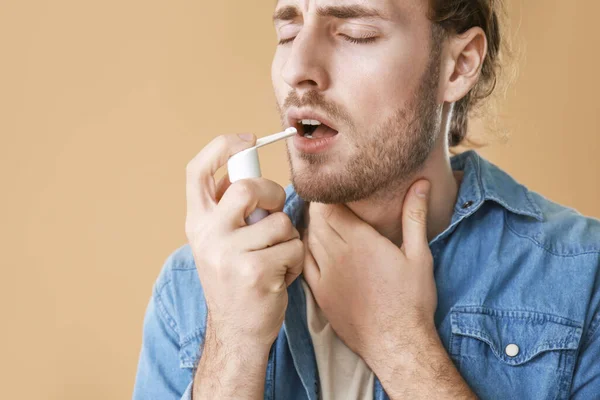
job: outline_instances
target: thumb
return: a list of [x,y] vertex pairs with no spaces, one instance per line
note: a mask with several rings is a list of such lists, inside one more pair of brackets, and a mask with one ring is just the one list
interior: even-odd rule
[[426,180],[420,180],[411,186],[406,195],[404,200],[402,214],[402,235],[403,239],[402,250],[409,259],[417,259],[429,253],[430,252],[428,243],[427,232],[428,203],[431,184]]

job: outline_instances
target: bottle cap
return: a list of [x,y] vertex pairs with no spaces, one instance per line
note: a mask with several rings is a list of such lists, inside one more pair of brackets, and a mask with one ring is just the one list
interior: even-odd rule
[[258,148],[295,135],[297,132],[296,128],[290,127],[284,131],[258,139],[255,146],[241,151],[230,157],[227,164],[229,179],[232,183],[241,179],[262,177],[261,172],[257,149]]

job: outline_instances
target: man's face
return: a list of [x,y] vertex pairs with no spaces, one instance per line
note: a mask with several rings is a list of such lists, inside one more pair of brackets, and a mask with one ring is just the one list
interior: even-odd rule
[[437,99],[440,57],[439,45],[432,45],[432,28],[427,16],[427,0],[280,0],[275,9],[275,26],[280,43],[277,48],[272,65],[272,79],[283,126],[296,126],[301,133],[305,130],[299,120],[325,120],[332,131],[323,126],[313,133],[313,137],[328,136],[328,145],[316,152],[308,152],[298,147],[299,136],[288,141],[288,156],[290,161],[292,182],[298,194],[305,200],[326,203],[346,203],[361,200],[404,185],[423,165],[432,149],[438,134],[442,108]]

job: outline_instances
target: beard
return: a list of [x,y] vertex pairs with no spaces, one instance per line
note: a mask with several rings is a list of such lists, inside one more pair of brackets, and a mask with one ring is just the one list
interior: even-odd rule
[[[294,92],[290,93],[284,104],[284,110],[292,104],[299,107],[309,105],[323,110],[336,119],[344,121],[349,128],[344,134],[350,139],[356,138],[349,143],[354,149],[353,157],[334,169],[323,166],[334,161],[332,155],[299,153],[298,157],[308,164],[306,168],[296,169],[287,144],[287,152],[292,183],[297,194],[306,201],[332,204],[356,202],[365,199],[387,199],[399,190],[406,189],[416,174],[424,165],[434,147],[440,130],[442,106],[437,104],[436,97],[439,79],[441,50],[436,47],[430,53],[429,62],[415,91],[407,102],[384,121],[376,125],[372,130],[359,132],[354,127],[350,115],[338,106],[330,104],[322,99],[320,93],[313,91],[306,93],[301,102]],[[283,122],[285,114],[279,109]]]

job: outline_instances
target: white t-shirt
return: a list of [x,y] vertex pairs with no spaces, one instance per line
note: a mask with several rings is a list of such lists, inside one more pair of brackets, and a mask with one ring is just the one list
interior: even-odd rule
[[321,310],[318,306],[307,283],[301,279],[307,303],[307,319],[309,331],[313,342],[321,385],[320,396],[321,400],[373,400],[374,374],[363,360],[343,343],[335,333]]

